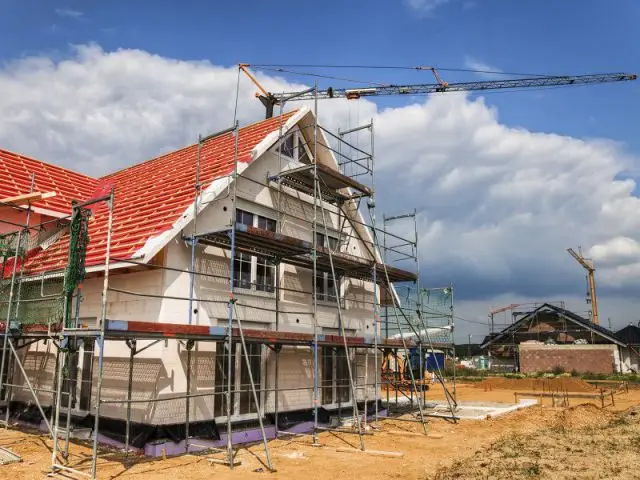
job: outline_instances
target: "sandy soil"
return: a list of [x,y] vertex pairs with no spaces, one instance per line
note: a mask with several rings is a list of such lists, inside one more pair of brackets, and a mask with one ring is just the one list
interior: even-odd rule
[[[455,425],[440,419],[431,419],[428,432],[442,438],[399,434],[400,431],[422,433],[422,425],[392,420],[381,420],[375,433],[364,437],[367,449],[404,453],[400,458],[380,457],[357,453],[337,452],[337,448],[358,447],[358,435],[324,432],[321,436],[322,447],[313,447],[309,437],[270,441],[269,445],[276,473],[266,474],[264,449],[261,444],[240,449],[237,456],[243,463],[232,471],[221,465],[210,466],[207,458],[223,458],[219,455],[194,455],[152,460],[140,458],[126,462],[119,452],[102,451],[98,463],[99,478],[150,479],[215,476],[224,479],[258,478],[262,476],[272,479],[315,479],[338,478],[370,479],[389,478],[418,479],[489,478],[488,466],[481,466],[484,457],[491,458],[491,464],[502,461],[509,467],[511,461],[518,461],[518,472],[558,472],[552,469],[560,455],[576,456],[576,463],[584,456],[601,453],[597,444],[592,451],[576,439],[563,440],[563,451],[554,451],[553,442],[561,439],[549,435],[549,431],[560,437],[566,432],[584,436],[583,429],[606,428],[610,435],[620,435],[619,445],[625,445],[640,438],[640,427],[637,434],[623,429],[636,428],[635,424],[609,427],[615,420],[618,411],[640,404],[640,390],[632,390],[627,394],[616,396],[616,405],[601,409],[593,405],[573,405],[568,409],[538,406],[486,421],[464,421]],[[51,458],[51,442],[46,436],[14,430],[0,430],[0,445],[9,448],[23,458],[23,463],[0,466],[0,479],[22,479],[41,478],[49,469]],[[488,392],[473,385],[460,385],[457,392],[459,400],[498,401],[513,403],[513,390],[495,389]],[[69,465],[88,472],[90,460],[90,447],[73,443]],[[509,458],[509,451],[519,451],[521,442],[527,458]],[[545,439],[545,447],[530,451],[528,442]],[[443,398],[442,392],[436,387],[427,393],[430,399]],[[483,476],[469,476],[470,471],[484,472]],[[623,472],[616,478],[625,478],[626,465],[623,461]],[[608,436],[607,445],[618,440]],[[620,449],[616,454],[624,455],[627,450]],[[494,478],[521,478],[498,475]],[[597,464],[597,459],[584,464]]]
[[597,407],[588,404],[569,408],[559,415],[544,428],[531,433],[509,433],[470,457],[455,462],[450,466],[440,469],[432,478],[436,480],[473,479],[482,480],[489,478],[502,479],[537,478],[544,479],[636,479],[640,477],[637,468],[640,457],[640,411],[634,409],[621,413],[602,412]]

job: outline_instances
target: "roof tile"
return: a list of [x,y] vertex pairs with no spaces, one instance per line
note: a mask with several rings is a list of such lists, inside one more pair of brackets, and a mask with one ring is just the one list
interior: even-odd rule
[[[112,187],[115,193],[111,250],[111,258],[128,259],[147,242],[149,238],[171,228],[193,201],[198,146],[194,144],[97,179],[0,149],[0,175],[10,180],[0,186],[0,194],[6,196],[29,192],[30,173],[36,172],[36,191],[56,191],[59,195],[35,205],[62,213],[70,213],[72,199],[84,200],[102,195]],[[216,179],[232,173],[234,165],[234,135],[227,132],[204,143],[200,153],[200,178],[204,189]],[[106,255],[106,243],[108,210],[105,204],[98,204],[93,210],[93,219],[89,224],[90,242],[86,258],[86,265],[91,266],[103,263]],[[276,117],[246,126],[240,129],[238,140],[238,161],[250,162],[252,149],[270,133],[279,129],[280,118]],[[59,241],[28,259],[25,264],[26,273],[36,273],[48,270],[64,268],[68,254],[68,235],[64,235]],[[296,112],[290,112],[283,117],[285,121]]]

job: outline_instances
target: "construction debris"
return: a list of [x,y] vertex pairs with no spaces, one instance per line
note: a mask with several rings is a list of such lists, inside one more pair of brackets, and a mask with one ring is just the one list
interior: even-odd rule
[[5,447],[0,447],[0,465],[4,465],[14,463],[22,462],[22,458],[8,449],[4,448]]

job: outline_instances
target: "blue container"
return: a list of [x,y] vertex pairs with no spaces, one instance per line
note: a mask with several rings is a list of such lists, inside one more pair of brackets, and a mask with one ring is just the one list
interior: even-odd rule
[[445,355],[443,351],[437,350],[427,351],[425,353],[426,365],[427,371],[432,372],[438,369],[443,370],[445,362]]

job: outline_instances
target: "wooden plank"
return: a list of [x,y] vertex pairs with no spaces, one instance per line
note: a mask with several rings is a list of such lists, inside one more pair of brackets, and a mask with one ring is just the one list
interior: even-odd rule
[[399,430],[392,430],[384,432],[385,433],[396,435],[412,436],[419,437],[423,437],[435,439],[442,439],[444,435],[440,434],[436,434],[430,433],[425,435],[424,433],[414,432]]
[[26,202],[44,200],[51,198],[56,196],[56,192],[35,192],[31,193],[25,194],[0,199],[0,203],[5,204],[21,204]]
[[336,452],[351,453],[357,453],[369,455],[374,456],[380,456],[389,457],[400,458],[404,456],[404,452],[385,451],[373,450],[363,450],[351,448],[336,448]]
[[[516,400],[519,396],[528,397],[538,397],[550,398],[559,394],[557,393],[530,392],[514,392],[514,396],[516,396]],[[592,398],[599,399],[601,396],[600,392],[596,394],[578,393],[566,393],[564,397],[573,398]]]
[[[220,465],[230,466],[230,462],[227,460],[223,459],[209,458],[207,462],[211,465],[219,464]],[[242,464],[241,460],[234,459],[233,464],[233,466],[238,466]]]
[[0,465],[4,465],[14,463],[22,462],[22,458],[18,455],[8,449],[4,448],[5,447],[0,447]]

